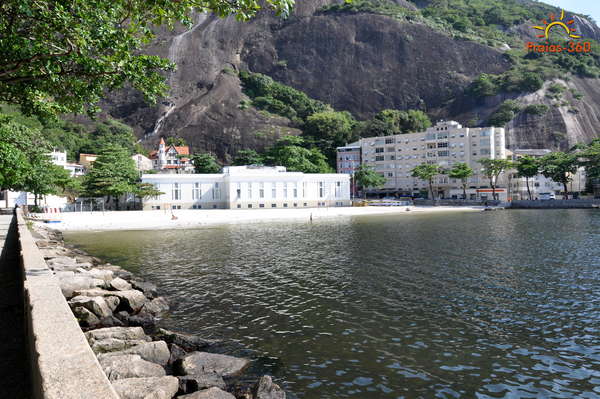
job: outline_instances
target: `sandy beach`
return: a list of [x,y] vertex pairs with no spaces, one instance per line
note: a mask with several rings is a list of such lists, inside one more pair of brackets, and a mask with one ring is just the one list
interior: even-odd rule
[[370,215],[395,214],[404,214],[450,212],[467,212],[482,211],[483,207],[359,207],[325,208],[283,209],[234,210],[228,209],[194,210],[179,210],[133,211],[81,212],[54,214],[37,214],[41,218],[47,218],[61,222],[48,224],[49,227],[64,231],[127,230],[144,230],[190,228],[221,224],[252,223],[293,220],[310,220],[312,215],[313,221],[335,218]]

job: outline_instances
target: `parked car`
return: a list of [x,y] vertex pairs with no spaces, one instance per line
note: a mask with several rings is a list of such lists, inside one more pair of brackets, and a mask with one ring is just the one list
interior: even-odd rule
[[556,199],[556,195],[553,193],[540,193],[539,195],[539,199],[542,200],[554,200]]

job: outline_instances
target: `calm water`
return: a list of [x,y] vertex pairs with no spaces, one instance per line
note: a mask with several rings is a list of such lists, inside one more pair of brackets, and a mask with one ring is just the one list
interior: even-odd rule
[[176,231],[71,233],[66,238],[92,253],[139,274],[158,284],[176,306],[166,325],[204,335],[232,339],[251,349],[260,366],[300,398],[600,398],[600,211],[512,211],[453,214],[362,217],[309,224],[305,222],[231,226]]

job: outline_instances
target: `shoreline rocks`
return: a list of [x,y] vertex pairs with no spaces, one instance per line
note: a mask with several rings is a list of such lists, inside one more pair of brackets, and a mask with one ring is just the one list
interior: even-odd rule
[[220,345],[222,341],[202,338],[198,336],[156,327],[160,317],[169,311],[168,301],[159,294],[156,285],[142,280],[118,266],[107,263],[78,249],[68,248],[64,243],[61,233],[34,223],[34,238],[49,267],[59,281],[60,288],[107,377],[122,399],[170,399],[175,398],[202,399],[244,399],[286,399],[285,391],[272,381],[270,376],[263,376],[253,385],[241,390],[233,382],[249,368],[252,360],[209,352],[211,348]]

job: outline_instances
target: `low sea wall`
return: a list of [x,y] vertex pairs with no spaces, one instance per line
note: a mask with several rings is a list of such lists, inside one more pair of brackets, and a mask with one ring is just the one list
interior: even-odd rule
[[483,200],[465,200],[443,199],[436,200],[414,199],[414,205],[419,206],[496,206],[500,205],[501,201],[493,200],[481,201]]
[[68,304],[61,291],[58,281],[46,264],[29,230],[20,209],[17,213],[18,236],[20,244],[20,259],[23,273],[25,310],[30,357],[32,388],[34,399],[69,399],[98,398],[115,399],[119,398],[100,366]]
[[569,200],[531,200],[533,201],[526,200],[512,201],[510,207],[513,209],[584,209],[600,207],[600,199],[573,199]]

